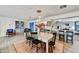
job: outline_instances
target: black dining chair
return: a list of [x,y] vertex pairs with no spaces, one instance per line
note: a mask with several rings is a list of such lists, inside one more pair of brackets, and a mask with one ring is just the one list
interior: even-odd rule
[[44,30],[48,33],[50,33],[50,30],[48,29]]
[[56,33],[53,33],[53,35],[52,40],[48,42],[49,48],[49,52],[53,52],[53,48],[55,48],[56,37]]
[[36,38],[34,39],[38,39],[38,33],[36,32],[31,32],[31,37]]
[[33,49],[35,45],[36,51],[37,53],[38,51],[38,44],[42,42],[43,41],[38,40],[38,33],[36,32],[31,32],[31,37],[35,39],[32,40],[32,47]]
[[27,28],[25,28],[24,31],[24,33],[31,31],[31,29]]
[[70,40],[73,45],[73,31],[66,31],[66,42],[68,43]]
[[[39,49],[38,44],[40,44],[41,46],[42,41],[37,39],[34,39],[32,42],[32,48],[37,48],[36,49],[36,52],[38,52],[38,47]],[[34,46],[35,46],[36,47],[34,47]]]
[[65,41],[65,32],[61,30],[59,30],[59,40],[63,41],[64,43]]
[[28,29],[25,31],[26,35],[26,39],[27,39],[26,43],[29,43],[29,47],[32,43],[32,39],[33,40],[35,39],[32,37],[31,36],[31,31],[32,30]]
[[[32,47],[33,49],[35,45],[36,46],[35,49],[36,47],[36,51],[37,53],[40,47],[43,51],[41,52],[46,52],[46,48],[44,47],[46,47],[46,43],[38,39],[38,33],[36,32],[31,32],[31,37],[35,38],[34,39],[32,42]],[[39,45],[40,45],[40,46],[39,47]]]

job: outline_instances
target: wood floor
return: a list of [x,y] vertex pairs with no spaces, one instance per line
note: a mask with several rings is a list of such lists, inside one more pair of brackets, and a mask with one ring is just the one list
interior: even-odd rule
[[[0,38],[0,53],[16,53],[16,52],[19,52],[19,53],[37,53],[34,50],[32,50],[29,48],[28,44],[26,44],[26,47],[27,49],[25,49],[25,47],[23,47],[25,44],[23,42],[27,39],[24,38],[24,35],[17,35],[12,37],[2,37]],[[59,43],[57,43],[58,48],[57,49],[61,50],[59,48],[60,48],[60,45],[62,45],[63,44],[64,45],[64,48],[63,49],[65,50],[63,51],[64,53],[79,53],[79,35],[74,35],[74,42],[73,45],[71,43],[63,43],[63,42],[62,43],[58,41],[57,42],[59,42]],[[14,43],[16,44],[16,42],[21,42],[23,44],[18,46],[18,47],[22,46],[23,48],[25,49],[24,51],[26,52],[24,52],[20,49],[21,51],[16,51],[16,49],[15,48],[14,45],[13,45]],[[58,53],[59,51],[55,51],[54,53]],[[39,51],[40,53],[42,52]],[[59,44],[59,43],[61,43],[61,44]],[[62,49],[62,47],[61,48]],[[18,43],[19,44],[19,43]],[[58,44],[59,44],[59,45]],[[61,52],[60,53],[61,53]]]

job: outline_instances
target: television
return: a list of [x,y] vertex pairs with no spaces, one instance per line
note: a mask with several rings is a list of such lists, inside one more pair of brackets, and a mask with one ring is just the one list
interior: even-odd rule
[[9,33],[12,33],[13,31],[13,29],[7,29],[8,34]]

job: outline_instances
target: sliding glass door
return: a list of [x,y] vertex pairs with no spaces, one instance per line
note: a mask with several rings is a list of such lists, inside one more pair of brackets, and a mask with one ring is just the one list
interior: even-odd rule
[[79,21],[75,21],[75,31],[79,32]]

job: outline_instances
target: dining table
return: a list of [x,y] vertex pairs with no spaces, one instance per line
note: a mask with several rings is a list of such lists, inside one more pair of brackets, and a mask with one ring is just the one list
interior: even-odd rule
[[48,53],[48,40],[50,40],[53,36],[53,34],[46,32],[40,32],[38,35],[38,39],[46,43],[46,53]]

